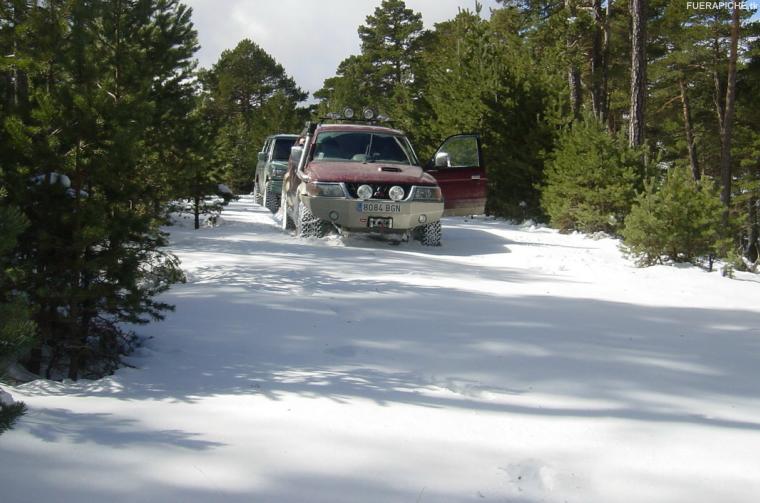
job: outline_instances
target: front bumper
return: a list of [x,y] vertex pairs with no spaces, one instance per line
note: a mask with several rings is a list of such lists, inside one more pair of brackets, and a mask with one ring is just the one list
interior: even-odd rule
[[[313,214],[319,219],[331,222],[347,230],[355,232],[381,232],[377,229],[368,227],[368,218],[393,218],[393,228],[383,232],[403,232],[425,224],[434,222],[440,219],[443,213],[443,202],[427,201],[402,201],[376,200],[372,199],[365,201],[347,198],[317,197],[301,194],[300,199]],[[373,203],[374,208],[370,211],[364,212],[362,208],[363,203]],[[399,211],[383,211],[395,207]],[[424,215],[424,222],[420,222],[420,217]]]

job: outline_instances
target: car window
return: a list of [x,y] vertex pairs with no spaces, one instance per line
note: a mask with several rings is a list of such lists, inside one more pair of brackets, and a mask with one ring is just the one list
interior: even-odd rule
[[286,161],[289,159],[291,147],[293,146],[296,140],[295,138],[277,138],[275,142],[273,150],[272,160],[279,161]]
[[396,135],[361,132],[337,132],[331,131],[321,133],[317,136],[314,153],[314,160],[374,162],[412,164],[414,157],[408,143],[404,137]]
[[438,152],[449,154],[449,167],[473,167],[479,165],[479,156],[477,138],[474,136],[458,136],[451,138],[442,145]]

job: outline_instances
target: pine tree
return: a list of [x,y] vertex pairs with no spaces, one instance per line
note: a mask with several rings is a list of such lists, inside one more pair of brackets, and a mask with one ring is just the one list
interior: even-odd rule
[[590,116],[563,131],[547,165],[546,181],[541,198],[541,202],[553,225],[563,231],[576,230],[586,232],[602,231],[614,234],[618,234],[634,200],[636,189],[640,186],[645,174],[645,168],[640,151],[627,147],[621,135],[610,136],[604,127]]
[[636,258],[640,265],[652,265],[667,260],[677,262],[696,262],[701,258],[716,254],[723,246],[721,239],[721,202],[714,184],[708,180],[695,181],[686,166],[670,170],[659,188],[656,179],[648,180],[642,193],[637,196],[636,201],[625,221],[625,226],[622,232],[627,251]]
[[427,112],[424,93],[425,75],[421,55],[425,47],[429,44],[428,33],[424,30],[420,14],[408,8],[402,0],[384,0],[358,29],[361,45],[361,54],[351,56],[340,63],[335,77],[327,78],[322,88],[313,94],[321,101],[318,110],[322,113],[341,110],[347,106],[358,110],[368,107],[394,119],[396,126],[408,131],[414,141],[421,115]]
[[[201,73],[200,78],[206,98],[206,115],[215,121],[214,157],[218,167],[223,170],[225,180],[235,191],[251,191],[258,150],[268,134],[295,131],[301,126],[304,113],[298,110],[298,103],[305,100],[307,96],[284,71],[283,67],[255,43],[245,38],[232,50],[225,50],[212,68]],[[284,120],[283,115],[285,109],[289,110],[289,116]],[[288,131],[277,130],[283,126],[287,126]],[[275,110],[281,116],[273,118]]]
[[746,65],[737,72],[737,107],[736,114],[735,155],[739,160],[737,174],[737,188],[734,202],[738,215],[747,215],[743,219],[743,231],[741,237],[741,242],[744,257],[750,268],[757,270],[760,259],[760,214],[758,210],[760,198],[760,117],[757,113],[757,98],[760,94],[760,42],[756,39],[750,47],[749,52],[752,56]]
[[361,42],[362,54],[371,65],[371,84],[374,88],[373,97],[391,97],[398,86],[413,84],[415,79],[414,68],[422,45],[423,25],[421,15],[407,8],[403,0],[384,0],[372,15],[367,16],[365,24],[359,27],[358,31]]
[[[19,288],[23,281],[24,269],[19,260],[17,245],[18,238],[28,226],[28,221],[18,209],[4,204],[7,194],[4,186],[0,183],[0,377],[3,377],[8,365],[14,362],[18,356],[34,342],[35,326],[31,319],[31,306],[26,296]],[[24,403],[16,402],[12,404],[0,403],[0,434],[9,429],[25,410]],[[4,172],[0,169],[0,181]],[[4,392],[0,387],[0,393]]]
[[314,93],[314,97],[320,100],[318,111],[323,116],[331,112],[341,111],[347,107],[353,107],[358,111],[365,107],[376,106],[374,92],[372,85],[372,73],[371,64],[364,55],[352,55],[342,61],[336,71],[336,75],[325,80],[322,88]]
[[4,373],[6,366],[14,360],[22,351],[30,346],[33,341],[35,333],[35,327],[31,319],[31,307],[25,295],[19,291],[19,287],[22,283],[24,274],[23,265],[19,263],[19,259],[17,246],[18,238],[28,226],[28,219],[17,209],[4,204],[6,193],[4,187],[0,187],[0,377]]
[[20,239],[19,258],[35,271],[21,285],[33,306],[39,342],[27,362],[32,371],[50,376],[65,375],[71,378],[113,370],[126,337],[117,325],[124,321],[137,323],[161,317],[168,306],[155,296],[181,277],[176,258],[161,250],[166,240],[159,228],[165,217],[165,204],[173,189],[165,188],[172,165],[166,153],[176,144],[172,132],[192,92],[184,82],[192,67],[191,57],[196,45],[188,8],[169,0],[94,0],[87,2],[49,2],[31,7],[24,23],[13,30],[17,62],[23,62],[28,75],[28,114],[20,101],[7,102],[2,147],[7,154],[9,200],[23,211],[30,224]]

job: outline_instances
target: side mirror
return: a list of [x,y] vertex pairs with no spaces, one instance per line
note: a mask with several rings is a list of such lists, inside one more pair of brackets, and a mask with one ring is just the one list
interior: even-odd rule
[[290,157],[290,161],[296,163],[300,162],[301,157],[303,153],[303,147],[301,146],[292,146],[291,149]]
[[434,165],[437,168],[445,168],[450,166],[450,158],[447,152],[439,152],[435,154]]
[[265,162],[267,159],[267,153],[265,152],[259,152],[258,155],[258,161],[263,162]]

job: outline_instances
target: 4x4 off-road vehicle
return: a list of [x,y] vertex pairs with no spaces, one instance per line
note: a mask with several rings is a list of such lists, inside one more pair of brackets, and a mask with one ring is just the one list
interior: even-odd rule
[[299,136],[295,134],[277,134],[266,138],[264,145],[258,155],[258,160],[254,178],[254,201],[258,204],[262,204],[275,214],[279,209],[282,187],[282,179],[287,170],[291,148]]
[[332,228],[347,232],[390,234],[401,239],[412,237],[429,246],[439,246],[441,241],[441,215],[483,214],[486,195],[486,180],[481,161],[480,139],[476,134],[455,135],[446,140],[431,161],[423,168],[406,136],[401,131],[380,125],[372,111],[364,110],[365,121],[348,120],[353,114],[349,108],[341,119],[334,115],[316,124],[308,124],[293,148],[282,188],[282,224],[284,229],[296,229],[299,236],[319,238]]

